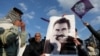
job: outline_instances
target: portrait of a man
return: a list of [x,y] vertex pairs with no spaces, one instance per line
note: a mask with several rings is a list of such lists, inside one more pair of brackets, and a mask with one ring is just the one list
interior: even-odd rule
[[57,40],[62,43],[67,41],[64,39],[68,37],[68,33],[70,28],[70,24],[69,20],[65,18],[61,18],[61,19],[55,22],[53,26],[54,28],[54,36],[56,36],[56,40]]
[[[46,38],[47,36],[45,44],[45,51],[44,49],[45,53],[55,55],[63,55],[72,54],[76,54],[76,51],[74,47],[75,45],[73,41],[74,36],[71,36],[70,33],[71,31],[70,30],[73,28],[75,31],[75,24],[74,26],[75,22],[72,24],[71,21],[75,21],[73,20],[70,21],[69,17],[70,18],[69,16],[64,16],[66,17],[52,17],[54,18],[58,18],[56,20],[54,19],[55,20],[51,19],[52,23],[51,21],[50,24],[48,28],[47,34]],[[75,33],[71,34],[74,35],[74,34]],[[71,27],[72,25],[72,28]]]

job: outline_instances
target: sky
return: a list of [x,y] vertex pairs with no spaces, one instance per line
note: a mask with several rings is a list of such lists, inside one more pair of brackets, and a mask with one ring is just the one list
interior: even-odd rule
[[[22,20],[25,22],[26,26],[26,31],[32,35],[30,36],[35,36],[33,35],[37,32],[40,32],[42,35],[42,39],[45,35],[46,37],[46,34],[48,26],[48,22],[46,22],[40,19],[42,17],[43,17],[49,20],[50,17],[53,16],[62,16],[64,14],[71,15],[69,14],[74,14],[71,10],[72,6],[77,2],[80,0],[0,0],[0,18],[2,18],[7,15],[10,10],[14,7],[16,7],[23,11],[24,15],[22,16]],[[94,7],[93,9],[88,12],[84,15],[83,20],[91,24],[95,30],[99,30],[100,28],[100,9],[99,11],[100,7],[99,5],[100,1],[98,0],[90,0],[90,1]],[[80,19],[76,14],[75,17],[75,21],[77,30],[78,28],[78,33],[81,39],[85,40],[85,39],[89,38],[89,37],[91,34],[89,30],[83,25]]]

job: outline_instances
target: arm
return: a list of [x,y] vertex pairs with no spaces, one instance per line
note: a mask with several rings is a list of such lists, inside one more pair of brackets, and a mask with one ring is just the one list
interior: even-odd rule
[[78,56],[88,56],[88,54],[86,50],[84,49],[82,40],[78,38],[75,38],[74,41],[75,42],[78,53]]
[[22,31],[20,34],[21,43],[21,47],[23,47],[24,46],[26,42],[27,34],[25,31]]
[[77,47],[78,51],[78,56],[89,56],[87,52],[83,47],[82,45],[78,45]]
[[84,22],[84,24],[90,31],[95,37],[97,39],[100,41],[100,34],[96,31],[94,30],[92,26],[88,23]]
[[25,30],[25,26],[24,22],[21,22],[21,27],[20,25],[21,29],[20,37],[21,39],[21,47],[23,47],[24,46],[26,42],[27,34]]

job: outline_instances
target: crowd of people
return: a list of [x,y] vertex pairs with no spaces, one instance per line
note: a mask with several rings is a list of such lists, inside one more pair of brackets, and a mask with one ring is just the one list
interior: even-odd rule
[[[32,38],[28,39],[29,44],[26,45],[27,32],[25,30],[25,24],[21,19],[22,14],[23,16],[23,12],[22,12],[18,9],[17,8],[13,8],[13,9],[10,14],[10,15],[7,16],[6,19],[7,20],[11,22],[6,22],[7,24],[10,23],[12,26],[11,25],[9,29],[4,29],[4,28],[0,26],[0,56],[45,56],[45,53],[56,53],[51,49],[54,49],[55,46],[52,45],[49,41],[49,40],[42,39],[41,33],[40,32],[36,32],[34,36]],[[91,51],[95,52],[94,50],[90,50],[90,48],[94,47],[92,43],[86,48],[89,50],[89,51],[86,50],[83,44],[83,40],[82,40],[79,38],[76,37],[78,37],[77,29],[75,29],[75,37],[77,38],[70,37],[72,36],[68,36],[68,39],[64,39],[65,40],[63,42],[69,41],[69,43],[62,44],[62,41],[60,40],[63,40],[61,37],[64,35],[55,35],[57,36],[56,39],[57,40],[61,43],[62,47],[61,45],[61,51],[59,52],[60,54],[71,53],[75,53],[74,51],[77,51],[78,56],[90,56],[90,54],[94,54],[91,56],[97,56],[94,53],[90,52]],[[95,30],[94,30],[90,24],[86,22],[83,22],[83,23],[90,31],[95,37],[97,39],[100,41],[100,34]],[[67,29],[70,29],[70,26],[68,21],[67,21],[63,18],[63,20],[59,21],[56,22],[55,25],[56,27],[56,25],[58,26],[60,25],[56,24],[57,23],[65,24],[64,22],[62,23],[62,21],[66,21],[67,22],[67,28],[63,28],[55,29],[58,33],[61,30],[65,31],[63,30],[67,31]],[[19,51],[21,47],[22,48],[25,47],[23,51],[21,49],[21,52]],[[75,45],[77,50],[74,49],[74,47]],[[70,46],[74,46],[70,48],[67,47]],[[70,52],[71,49],[72,51],[73,52]],[[68,51],[66,51],[67,49]],[[100,56],[100,54],[98,55]],[[9,19],[11,20],[8,20]],[[99,50],[100,52],[100,49]],[[51,51],[48,51],[49,50]],[[19,55],[20,54],[22,55]]]

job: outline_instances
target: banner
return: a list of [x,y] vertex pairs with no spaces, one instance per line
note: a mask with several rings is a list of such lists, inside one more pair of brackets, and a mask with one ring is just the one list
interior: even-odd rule
[[46,37],[45,45],[44,50],[45,55],[48,56],[67,56],[65,55],[69,56],[72,55],[73,56],[77,56],[77,49],[75,47],[75,42],[74,44],[73,39],[75,36],[75,16],[73,15],[64,15],[63,17],[59,16],[54,16],[50,17],[50,20],[47,32]]

